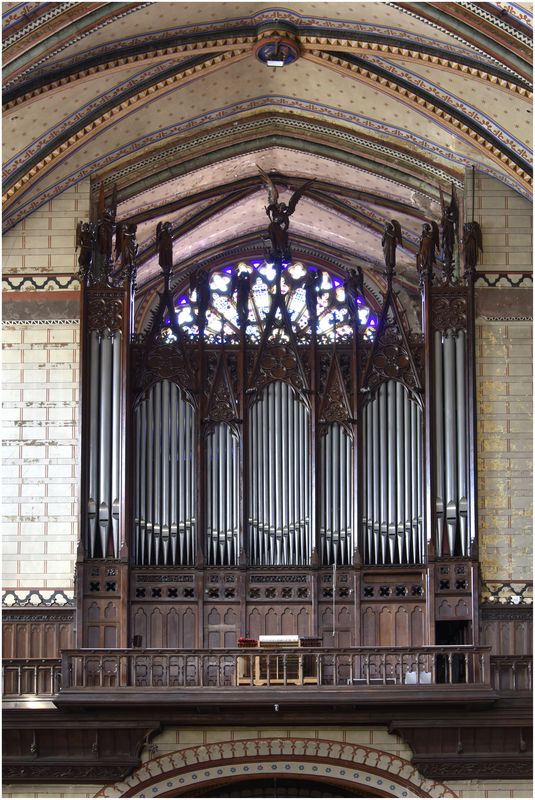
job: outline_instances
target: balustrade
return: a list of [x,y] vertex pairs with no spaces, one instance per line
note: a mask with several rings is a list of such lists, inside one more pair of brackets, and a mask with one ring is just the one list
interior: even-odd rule
[[280,649],[244,648],[213,650],[64,650],[62,659],[12,659],[3,661],[3,699],[54,696],[61,690],[130,689],[163,689],[194,690],[206,688],[291,687],[336,687],[360,691],[382,687],[412,687],[424,691],[430,688],[467,686],[492,688],[499,692],[529,692],[532,686],[532,662],[529,656],[490,656],[490,647],[457,647],[392,648],[353,648],[334,650],[319,648],[290,648]]

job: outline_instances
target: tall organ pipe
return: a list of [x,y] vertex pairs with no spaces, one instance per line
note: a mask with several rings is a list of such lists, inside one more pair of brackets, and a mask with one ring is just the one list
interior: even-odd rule
[[366,451],[365,466],[367,484],[366,495],[366,522],[364,534],[370,542],[372,530],[375,544],[364,548],[366,563],[381,565],[387,563],[419,563],[424,555],[421,543],[422,465],[420,453],[422,432],[421,411],[402,384],[392,380],[380,386],[373,399],[365,406],[363,418],[363,439]]
[[111,504],[110,500],[112,427],[111,407],[112,395],[112,342],[110,336],[104,336],[101,341],[100,382],[100,422],[99,431],[100,435],[99,450],[99,525],[102,556],[106,557],[108,553],[108,541],[110,529]]
[[121,429],[120,379],[121,373],[121,333],[115,333],[112,340],[112,433],[111,496],[113,556],[117,558],[119,554],[119,519],[120,467]]
[[444,450],[444,427],[443,410],[444,406],[443,385],[443,368],[442,335],[438,330],[434,334],[434,372],[435,394],[435,450],[436,458],[435,462],[436,474],[436,498],[435,502],[437,530],[436,535],[436,554],[440,557],[442,553],[444,529],[445,499]]
[[465,380],[466,344],[464,331],[460,331],[455,341],[456,363],[456,401],[457,425],[458,482],[459,520],[461,554],[465,556],[468,552],[468,534],[467,527],[468,509],[467,486],[467,443],[468,439],[466,425],[466,393]]
[[169,477],[170,497],[170,513],[169,517],[170,551],[169,560],[171,564],[177,564],[177,537],[178,533],[177,518],[177,473],[178,469],[177,456],[178,422],[178,389],[174,384],[170,384],[170,407],[169,411],[170,421],[169,437],[170,443]]
[[456,398],[455,337],[450,334],[445,336],[443,345],[444,365],[444,419],[445,463],[446,467],[445,480],[446,521],[448,532],[449,552],[454,555],[457,529],[457,492],[458,488],[457,481],[457,439],[455,402]]
[[90,423],[89,438],[90,442],[89,453],[89,484],[88,511],[88,548],[90,557],[94,557],[96,553],[96,540],[98,509],[99,481],[99,394],[100,372],[100,335],[96,332],[92,332],[90,343]]
[[401,564],[404,559],[404,536],[405,514],[405,483],[404,478],[405,474],[403,469],[405,461],[404,416],[404,394],[402,385],[399,383],[395,383],[395,401],[396,415],[395,428],[396,440],[395,444],[396,450],[396,522],[397,544],[397,558]]
[[387,417],[387,389],[385,384],[381,384],[379,391],[379,424],[381,482],[380,486],[381,504],[380,529],[381,535],[381,558],[380,563],[385,565],[386,561],[388,527],[387,519],[388,513],[388,493],[387,489],[388,483],[388,442]]

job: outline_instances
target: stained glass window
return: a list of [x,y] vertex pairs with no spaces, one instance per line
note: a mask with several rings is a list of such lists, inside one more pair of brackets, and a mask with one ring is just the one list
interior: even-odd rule
[[[260,343],[275,295],[279,287],[277,272],[273,265],[259,260],[250,260],[227,266],[213,272],[210,278],[210,304],[206,314],[205,340],[212,343],[222,342],[238,344],[240,340],[236,284],[240,277],[249,276],[250,288],[247,311],[246,337],[252,343]],[[310,341],[312,333],[307,302],[307,284],[316,277],[317,339],[319,344],[350,340],[352,336],[349,302],[342,279],[314,266],[296,262],[291,264],[283,264],[280,280],[280,291],[298,344],[304,344]],[[178,324],[190,339],[198,338],[196,291],[176,297],[175,304]],[[362,296],[356,299],[360,333],[363,338],[369,340],[373,339],[377,320]],[[289,337],[282,324],[280,307],[275,314],[276,324],[270,335],[272,339],[284,342]]]

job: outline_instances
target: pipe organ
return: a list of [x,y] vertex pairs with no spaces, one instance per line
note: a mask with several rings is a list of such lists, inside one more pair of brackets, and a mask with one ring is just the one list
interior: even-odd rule
[[[173,275],[171,229],[166,222],[158,234],[163,282],[152,302],[152,321],[136,332],[130,318],[135,280],[131,248],[123,253],[122,273],[98,247],[101,240],[94,234],[91,253],[84,256],[82,339],[83,377],[82,528],[77,571],[80,647],[129,646],[134,640],[146,647],[227,647],[241,636],[317,636],[328,646],[440,644],[446,633],[460,644],[477,641],[477,557],[475,511],[473,290],[470,272],[456,276],[429,258],[419,261],[422,307],[422,332],[411,331],[394,290],[397,223],[385,232],[385,290],[382,306],[370,297],[355,270],[342,273],[276,257],[197,269],[187,289],[180,275]],[[111,214],[87,230],[110,224]]]

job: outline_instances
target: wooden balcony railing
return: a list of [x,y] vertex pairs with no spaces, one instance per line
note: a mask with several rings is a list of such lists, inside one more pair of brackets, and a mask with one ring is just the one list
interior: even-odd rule
[[62,689],[115,688],[195,689],[212,687],[303,686],[334,687],[368,687],[416,684],[427,685],[467,684],[490,687],[489,649],[468,647],[446,648],[429,647],[411,650],[391,648],[362,648],[335,650],[316,648],[269,649],[253,648],[214,650],[169,651],[131,650],[114,651],[92,650],[63,652]]
[[47,698],[57,694],[61,685],[61,659],[9,659],[3,661],[3,698],[30,697],[38,697]]
[[3,661],[3,696],[5,700],[36,697],[50,698],[60,693],[106,689],[202,690],[209,688],[252,690],[256,687],[336,687],[364,691],[381,687],[412,687],[422,691],[450,686],[493,689],[499,692],[530,692],[532,687],[532,662],[529,656],[490,656],[490,648],[461,647],[385,648],[357,648],[334,650],[319,648],[270,649],[248,648],[213,650],[95,650],[89,649],[64,651],[61,659],[13,659]]

